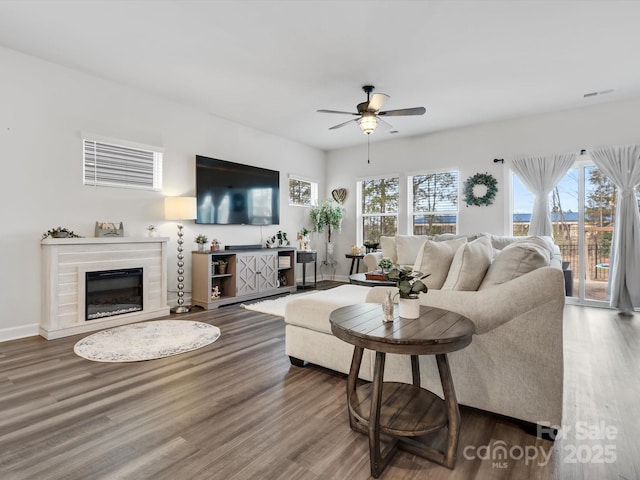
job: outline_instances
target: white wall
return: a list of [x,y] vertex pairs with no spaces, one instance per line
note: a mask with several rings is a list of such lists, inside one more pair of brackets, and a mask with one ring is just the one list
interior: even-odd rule
[[[53,227],[65,226],[84,236],[93,236],[95,221],[123,221],[126,236],[144,236],[147,224],[159,225],[161,235],[171,237],[169,253],[176,252],[176,223],[163,220],[163,199],[166,195],[195,195],[195,155],[200,154],[281,171],[281,225],[261,228],[250,226],[205,226],[185,221],[186,252],[196,248],[192,238],[198,233],[219,238],[223,244],[260,243],[279,229],[286,231],[293,240],[299,228],[308,224],[308,209],[288,207],[287,178],[290,173],[317,179],[324,192],[325,152],[233,123],[135,90],[45,62],[4,48],[0,49],[0,157],[3,174],[1,196],[3,231],[0,237],[0,252],[3,268],[0,287],[0,340],[36,334],[40,316],[40,239],[42,233]],[[82,186],[82,130],[114,138],[164,147],[164,188],[162,192]],[[175,291],[176,263],[175,255],[169,255],[169,291]],[[186,290],[190,291],[190,255],[187,254]]]
[[[340,262],[338,277],[347,275],[349,266],[343,257],[356,241],[356,178],[393,173],[400,174],[401,204],[406,204],[406,176],[420,170],[456,169],[460,170],[460,186],[469,177],[477,173],[488,172],[497,178],[499,190],[493,205],[482,207],[467,207],[461,198],[458,229],[461,234],[483,231],[498,234],[509,234],[510,175],[507,167],[493,162],[494,158],[511,158],[523,155],[543,154],[576,151],[605,145],[640,143],[640,128],[637,120],[640,115],[640,98],[577,109],[446,131],[418,137],[371,143],[371,164],[367,164],[366,136],[362,136],[362,146],[330,152],[327,165],[327,196],[333,188],[345,187],[350,192],[345,203],[346,215],[342,230],[336,237],[336,257]],[[402,210],[399,222],[399,233],[407,233],[406,210]],[[373,134],[386,135],[382,131]]]

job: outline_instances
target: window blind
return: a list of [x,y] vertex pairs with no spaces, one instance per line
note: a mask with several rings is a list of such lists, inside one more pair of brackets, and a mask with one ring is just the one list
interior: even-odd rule
[[84,139],[83,143],[84,185],[100,186],[123,187],[157,190],[162,189],[162,153],[154,151],[92,140]]

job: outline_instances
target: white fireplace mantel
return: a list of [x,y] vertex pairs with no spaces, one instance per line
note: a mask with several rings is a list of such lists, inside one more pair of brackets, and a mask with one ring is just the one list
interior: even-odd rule
[[[47,238],[41,241],[42,255],[42,317],[40,325],[40,334],[47,339],[51,339],[169,315],[170,309],[167,303],[167,237],[100,237],[98,238]],[[87,272],[130,268],[143,267],[143,309],[140,311],[91,320],[86,320],[85,309],[85,276]]]

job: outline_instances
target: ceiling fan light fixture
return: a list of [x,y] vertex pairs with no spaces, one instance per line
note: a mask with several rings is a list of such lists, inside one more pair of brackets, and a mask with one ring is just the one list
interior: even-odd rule
[[370,112],[363,113],[361,118],[358,122],[361,129],[363,133],[368,135],[374,132],[377,126],[378,119],[374,112]]

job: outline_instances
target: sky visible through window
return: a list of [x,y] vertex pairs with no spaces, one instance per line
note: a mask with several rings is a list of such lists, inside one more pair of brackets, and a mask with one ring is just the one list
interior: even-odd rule
[[[562,210],[566,212],[578,212],[578,180],[579,170],[573,167],[565,176],[558,185],[559,194],[562,201]],[[534,195],[527,190],[522,184],[516,175],[513,175],[513,213],[531,213],[533,207]],[[588,194],[594,187],[589,183],[587,175],[587,183],[585,186]]]

